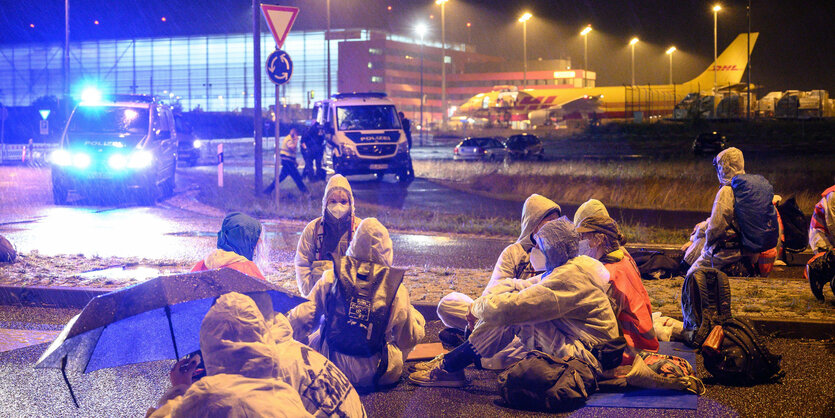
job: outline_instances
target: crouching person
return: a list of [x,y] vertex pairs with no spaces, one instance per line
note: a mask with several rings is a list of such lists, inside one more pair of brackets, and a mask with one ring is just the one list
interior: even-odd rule
[[254,259],[257,252],[259,256],[266,256],[260,248],[256,250],[262,242],[260,238],[263,227],[259,221],[245,214],[238,212],[231,212],[223,220],[221,228],[218,234],[217,249],[209,254],[205,259],[196,263],[191,272],[203,271],[222,268],[230,268],[253,277],[265,279]]
[[[475,324],[473,331],[466,342],[452,351],[429,362],[416,364],[416,370],[408,379],[417,385],[459,387],[467,384],[463,369],[480,357],[493,356],[518,337],[529,350],[537,349],[557,357],[575,357],[583,360],[600,372],[599,362],[589,350],[592,346],[616,337],[618,332],[615,316],[605,292],[609,274],[600,262],[586,256],[578,256],[579,237],[572,223],[563,217],[545,224],[533,237],[538,247],[546,256],[546,272],[527,280],[506,280],[504,286],[523,289],[479,297],[472,305],[470,317]],[[516,282],[514,287],[508,282]]]
[[[608,293],[618,324],[628,346],[636,350],[657,351],[659,344],[654,330],[651,303],[647,292],[641,281],[640,271],[632,258],[621,246],[626,242],[616,222],[609,217],[596,215],[583,219],[576,229],[582,239],[579,243],[579,254],[589,256],[602,262],[610,275]],[[631,364],[633,358],[630,353],[624,352],[624,361]]]
[[334,269],[325,271],[310,293],[310,301],[295,308],[289,316],[297,341],[305,342],[335,363],[355,386],[366,391],[398,382],[403,371],[404,359],[424,335],[425,319],[410,303],[408,292],[402,284],[404,270],[390,267],[393,261],[392,242],[386,229],[376,218],[367,218],[360,223],[345,256],[334,262]]

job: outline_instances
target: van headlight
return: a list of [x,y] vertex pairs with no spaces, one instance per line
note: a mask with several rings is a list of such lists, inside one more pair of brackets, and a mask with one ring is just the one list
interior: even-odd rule
[[198,140],[194,140],[193,143],[193,148],[197,149],[201,148],[203,144],[202,141]]
[[125,168],[128,163],[128,159],[122,154],[112,154],[108,159],[108,166],[116,170],[120,170]]
[[153,156],[150,152],[146,151],[136,151],[132,153],[128,159],[128,167],[137,169],[140,168],[144,168],[150,166],[153,161]]
[[72,155],[72,164],[75,168],[82,169],[86,169],[91,163],[91,157],[85,153],[79,152]]
[[72,164],[72,156],[68,150],[62,149],[57,149],[51,153],[50,157],[50,161],[54,164],[60,166],[68,166]]

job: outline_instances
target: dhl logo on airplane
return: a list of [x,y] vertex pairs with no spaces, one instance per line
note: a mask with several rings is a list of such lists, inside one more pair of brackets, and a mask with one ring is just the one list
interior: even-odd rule
[[737,65],[717,65],[712,67],[712,71],[743,71],[743,70],[737,67]]

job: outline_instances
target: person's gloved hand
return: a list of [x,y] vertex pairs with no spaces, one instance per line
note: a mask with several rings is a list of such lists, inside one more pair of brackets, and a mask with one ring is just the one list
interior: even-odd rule
[[176,386],[181,385],[190,386],[193,380],[193,376],[200,362],[200,355],[196,355],[189,358],[185,358],[177,362],[169,373],[169,376],[172,386]]

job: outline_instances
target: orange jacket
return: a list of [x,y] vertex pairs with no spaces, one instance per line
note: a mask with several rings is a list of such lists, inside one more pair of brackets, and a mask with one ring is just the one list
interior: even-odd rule
[[[224,267],[233,269],[250,276],[266,280],[255,263],[233,252],[217,249],[203,260],[197,262],[191,270],[191,272],[204,271],[213,269],[224,268]],[[208,259],[209,265],[206,264]]]
[[610,287],[609,294],[615,306],[618,324],[629,346],[639,350],[658,351],[659,345],[653,326],[651,303],[647,292],[641,281],[640,273],[633,259],[628,255],[624,255],[620,261],[604,264],[610,275]]

